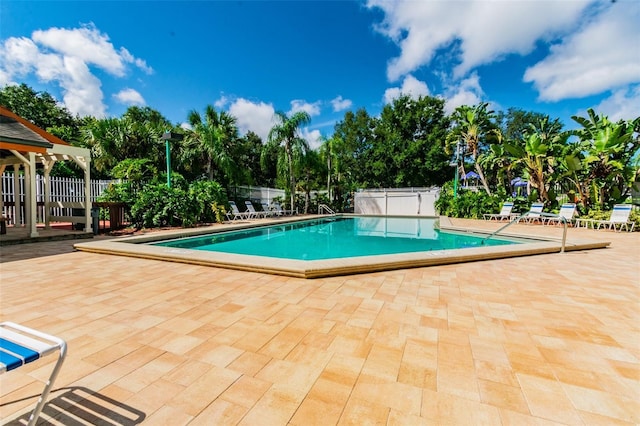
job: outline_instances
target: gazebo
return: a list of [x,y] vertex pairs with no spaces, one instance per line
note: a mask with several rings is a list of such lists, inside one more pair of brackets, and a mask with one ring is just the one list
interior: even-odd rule
[[[8,166],[13,166],[14,187],[19,188],[19,171],[23,167],[25,179],[25,212],[24,223],[31,238],[38,237],[37,224],[36,167],[43,167],[44,184],[45,226],[48,230],[52,218],[63,221],[72,219],[79,223],[85,223],[84,232],[91,232],[90,165],[90,149],[75,147],[38,127],[4,107],[0,106],[0,176]],[[84,172],[84,201],[71,203],[58,202],[54,205],[50,200],[51,196],[50,173],[56,161],[74,161]],[[84,217],[51,217],[51,207],[84,209]],[[23,222],[20,205],[20,199],[16,195],[16,227]],[[0,187],[0,212],[4,210],[2,193],[4,189]]]

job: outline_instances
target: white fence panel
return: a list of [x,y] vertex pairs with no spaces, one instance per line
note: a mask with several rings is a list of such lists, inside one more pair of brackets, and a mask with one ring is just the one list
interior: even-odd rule
[[354,213],[364,215],[383,215],[436,216],[435,201],[439,198],[440,188],[423,188],[417,189],[411,188],[409,189],[375,190],[364,190],[356,192],[354,198]]
[[279,197],[285,197],[285,190],[281,189],[272,188],[266,187],[244,186],[236,186],[235,191],[236,197],[249,199],[253,201],[264,202],[270,204],[274,198]]
[[[25,182],[24,175],[18,175],[18,191],[16,191],[13,173],[5,173],[0,177],[2,196],[2,215],[8,219],[9,223],[14,224],[17,218],[15,197],[17,192],[20,202],[22,224],[24,224],[25,212]],[[50,202],[82,203],[84,196],[84,180],[75,178],[52,177],[49,179],[51,188],[50,193]],[[44,177],[36,174],[37,221],[41,223],[44,222],[44,195],[45,191],[44,184]],[[111,183],[119,181],[105,180],[90,180],[90,187],[91,201],[94,202],[104,191]],[[56,207],[51,209],[51,216],[73,216],[71,208],[62,208]]]

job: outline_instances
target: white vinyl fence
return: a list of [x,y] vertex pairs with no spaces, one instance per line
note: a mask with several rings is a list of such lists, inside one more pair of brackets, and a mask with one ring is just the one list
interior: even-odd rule
[[[2,214],[11,224],[15,224],[16,214],[16,208],[15,197],[17,193],[22,214],[20,216],[23,222],[26,216],[25,209],[25,184],[23,175],[18,176],[18,188],[17,192],[13,173],[6,173],[1,176],[2,192]],[[50,202],[76,202],[80,203],[84,201],[84,180],[76,178],[68,178],[50,177],[50,183],[51,187],[50,198]],[[44,177],[36,174],[37,221],[41,223],[44,222]],[[90,185],[91,201],[94,202],[102,194],[109,184],[117,181],[107,180],[91,180]],[[70,208],[51,208],[51,216],[73,216]]]
[[233,188],[234,194],[229,194],[229,199],[248,199],[260,203],[264,202],[270,205],[274,198],[279,197],[283,198],[285,195],[285,190],[265,187],[247,186],[237,186]]
[[364,215],[385,215],[436,216],[435,203],[439,196],[440,192],[440,188],[434,187],[429,188],[405,188],[383,189],[367,189],[359,191],[354,194],[354,213]]

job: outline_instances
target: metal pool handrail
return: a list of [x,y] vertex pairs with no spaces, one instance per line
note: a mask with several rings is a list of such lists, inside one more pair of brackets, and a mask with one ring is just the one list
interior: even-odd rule
[[325,211],[329,214],[334,215],[336,214],[332,209],[325,204],[319,204],[318,207],[318,214],[322,214],[323,211]]
[[561,220],[564,226],[563,233],[561,249],[561,253],[565,253],[566,237],[567,233],[568,225],[566,218],[562,216],[554,214],[542,212],[533,212],[529,211],[524,213],[500,228],[489,235],[482,240],[481,243],[482,245],[486,241],[500,232],[513,224],[518,222],[525,217],[531,214],[535,214],[539,216],[553,217]]

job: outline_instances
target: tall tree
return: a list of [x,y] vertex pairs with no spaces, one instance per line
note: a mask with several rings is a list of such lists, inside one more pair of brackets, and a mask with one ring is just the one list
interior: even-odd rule
[[465,149],[462,160],[463,164],[466,153],[470,154],[476,171],[480,177],[480,179],[487,194],[491,195],[481,164],[477,160],[478,156],[488,143],[487,139],[492,137],[495,124],[491,121],[494,115],[493,111],[488,110],[488,103],[482,103],[472,107],[465,105],[456,108],[452,116],[454,122],[454,126],[447,135],[447,145],[449,150],[459,144]]
[[23,83],[19,85],[10,85],[0,89],[0,104],[8,109],[39,127],[45,130],[52,127],[72,127],[77,129],[78,125],[77,121],[67,109],[59,104],[55,98],[47,92],[38,92],[27,85]]
[[164,145],[161,140],[161,136],[164,131],[172,128],[169,122],[158,112],[149,108],[130,107],[121,118],[87,119],[82,129],[82,144],[92,151],[93,164],[98,172],[109,174],[115,165],[126,159],[149,159],[156,170],[164,170],[165,154]]
[[374,146],[369,157],[375,162],[374,170],[377,186],[397,187],[408,186],[418,187],[444,183],[449,169],[449,159],[445,152],[443,143],[445,139],[449,121],[444,112],[444,100],[433,97],[421,97],[414,99],[408,96],[401,96],[385,106],[375,124],[374,135]]
[[276,112],[276,123],[270,131],[268,139],[270,144],[282,147],[286,160],[286,165],[288,169],[289,177],[290,207],[294,209],[294,199],[296,186],[295,165],[295,161],[299,161],[302,157],[302,154],[309,149],[308,144],[305,139],[299,135],[299,128],[303,125],[310,123],[310,115],[304,111],[300,111],[288,116],[283,112]]
[[544,116],[534,123],[530,123],[524,134],[524,146],[513,142],[505,144],[505,149],[512,155],[512,166],[524,166],[532,187],[536,188],[540,200],[547,205],[554,203],[556,198],[552,189],[559,176],[558,164],[566,147],[569,134],[561,131],[561,124],[555,120],[550,120],[549,116]]
[[363,107],[354,113],[350,111],[346,112],[343,120],[335,124],[333,139],[338,142],[333,148],[335,155],[335,163],[338,167],[333,169],[338,175],[333,179],[336,184],[334,191],[334,200],[344,208],[346,206],[349,193],[357,188],[369,187],[373,179],[371,154],[374,144],[374,135],[373,131],[377,122],[375,118],[371,117]]
[[236,124],[236,118],[224,111],[218,112],[213,106],[209,105],[205,108],[204,118],[197,110],[192,110],[189,114],[187,120],[192,129],[187,132],[183,147],[182,160],[187,162],[199,160],[204,163],[209,179],[213,181],[215,172],[219,172],[219,178],[227,183],[236,182],[240,168],[236,166],[232,160],[232,155],[234,147],[238,140],[238,132]]
[[583,127],[570,133],[579,137],[580,141],[576,146],[575,152],[567,157],[564,165],[569,172],[570,179],[574,184],[585,208],[589,209],[592,205],[596,205],[600,208],[608,207],[625,199],[628,195],[635,180],[638,168],[633,164],[640,154],[640,139],[637,134],[640,127],[640,116],[631,121],[622,120],[616,123],[611,122],[606,116],[598,115],[592,109],[588,109],[588,118],[577,116],[571,118]]

